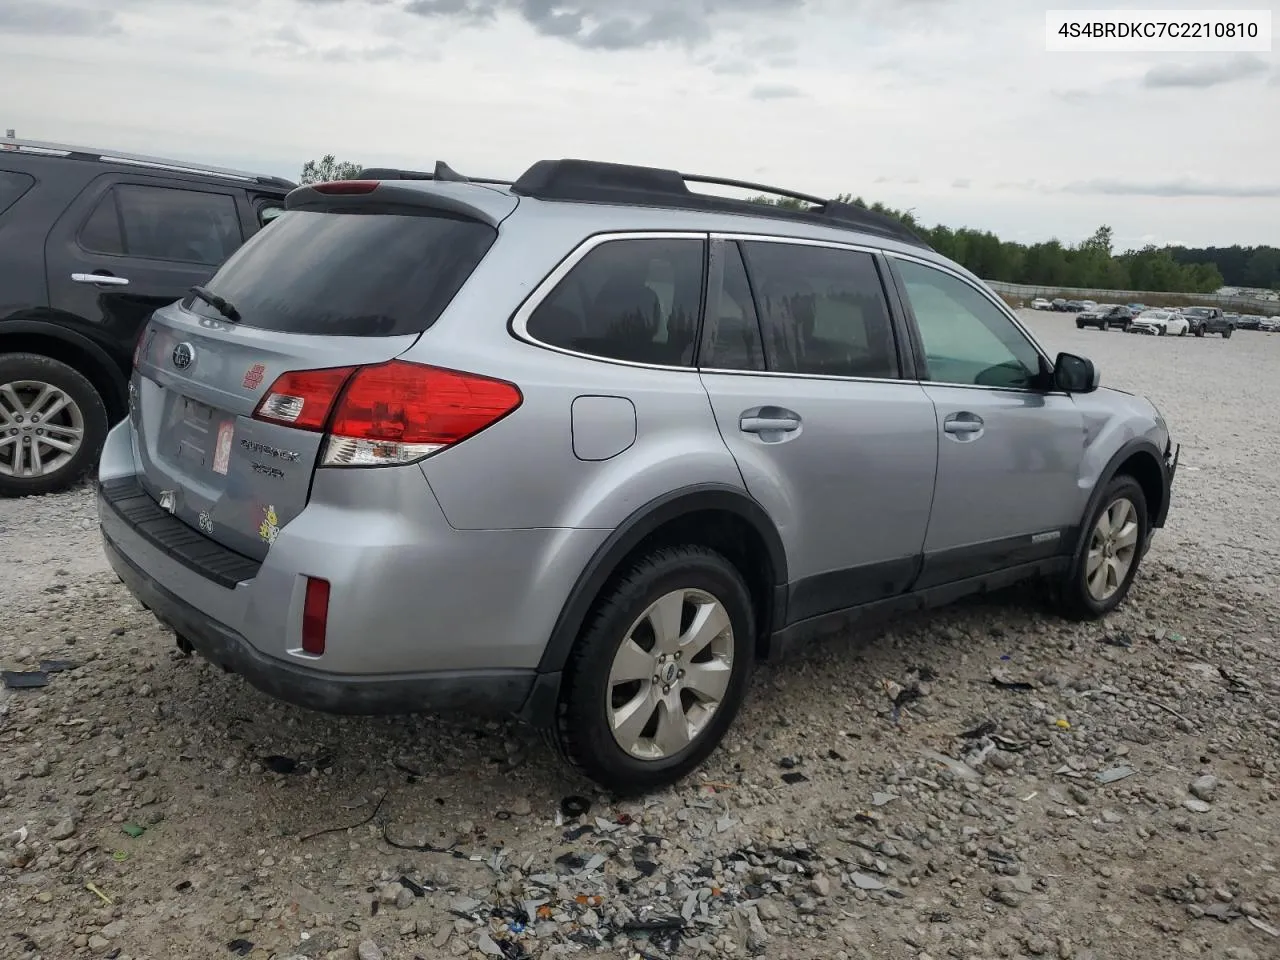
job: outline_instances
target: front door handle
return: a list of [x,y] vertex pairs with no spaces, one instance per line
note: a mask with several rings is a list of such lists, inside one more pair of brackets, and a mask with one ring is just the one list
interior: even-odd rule
[[74,282],[108,286],[122,286],[130,284],[128,279],[109,274],[87,273],[72,273],[71,278]]

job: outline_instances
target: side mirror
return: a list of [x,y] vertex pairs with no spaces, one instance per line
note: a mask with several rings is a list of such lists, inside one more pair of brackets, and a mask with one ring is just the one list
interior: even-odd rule
[[1067,353],[1059,353],[1056,358],[1053,371],[1053,383],[1057,389],[1070,393],[1087,393],[1095,391],[1099,387],[1100,373],[1091,361],[1079,356]]

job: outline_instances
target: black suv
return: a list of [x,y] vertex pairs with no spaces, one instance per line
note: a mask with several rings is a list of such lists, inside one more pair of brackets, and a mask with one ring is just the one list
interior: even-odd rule
[[1076,319],[1076,325],[1078,329],[1091,327],[1106,331],[1114,327],[1127,330],[1133,319],[1134,313],[1129,307],[1120,305],[1101,304],[1091,310],[1080,313]]
[[42,494],[70,487],[94,467],[108,427],[126,415],[128,374],[138,336],[152,310],[181,298],[211,277],[219,264],[282,209],[285,195],[296,185],[281,178],[85,148],[0,138],[0,497]]

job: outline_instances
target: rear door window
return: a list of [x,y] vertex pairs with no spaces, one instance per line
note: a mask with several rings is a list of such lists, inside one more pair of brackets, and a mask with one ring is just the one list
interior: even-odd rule
[[151,259],[214,265],[222,263],[243,241],[235,199],[227,194],[122,183],[113,188],[117,199],[127,255]]
[[588,252],[531,314],[526,327],[528,335],[545,344],[605,359],[669,366],[692,366],[702,296],[705,261],[705,241],[695,238],[630,238],[603,242]]
[[2,214],[35,184],[35,179],[27,174],[0,170],[0,214]]
[[[235,306],[247,326],[287,333],[339,336],[394,336],[425,331],[436,321],[489,250],[497,235],[496,229],[475,221],[428,215],[361,214],[286,211],[243,245],[205,286]],[[217,320],[222,317],[201,301],[188,301],[188,308]]]
[[119,256],[124,255],[123,235],[114,190],[108,190],[99,200],[88,217],[82,225],[77,236],[78,243],[87,251],[103,254]]
[[892,324],[880,278],[871,253],[779,242],[748,241],[742,244],[759,309],[769,370],[788,373],[883,379],[896,379],[900,375]]

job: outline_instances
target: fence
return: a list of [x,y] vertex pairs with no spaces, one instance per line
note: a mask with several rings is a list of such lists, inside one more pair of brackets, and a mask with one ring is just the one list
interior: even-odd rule
[[1249,314],[1280,315],[1280,301],[1238,296],[1223,296],[1215,294],[1200,294],[1056,287],[1015,284],[998,281],[986,281],[992,290],[1007,297],[1021,297],[1027,299],[1042,297],[1047,299],[1060,298],[1113,303],[1176,304],[1216,305],[1229,312],[1233,311]]

